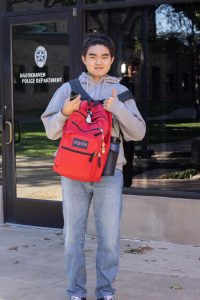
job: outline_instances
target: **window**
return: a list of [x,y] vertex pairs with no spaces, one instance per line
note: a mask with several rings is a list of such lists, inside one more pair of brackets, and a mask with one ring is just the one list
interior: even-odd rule
[[190,78],[189,73],[185,73],[182,75],[182,79],[181,83],[182,89],[186,92],[188,92],[190,88],[190,86],[189,82],[190,84],[189,80]]
[[152,67],[152,72],[151,83],[152,91],[152,95],[151,97],[153,102],[160,102],[161,96],[161,75],[160,68],[158,67]]
[[47,0],[43,1],[39,0],[31,0],[33,1],[25,0],[10,0],[8,1],[7,2],[7,10],[10,11],[16,12],[18,11],[37,10],[47,8],[61,7],[64,6],[75,5],[77,2],[77,0]]
[[173,73],[168,73],[166,76],[166,92],[169,93],[173,92],[175,89],[175,77]]
[[13,86],[15,91],[25,91],[25,86],[22,82],[20,77],[20,73],[24,73],[25,71],[25,67],[24,65],[20,65],[14,64],[13,67]]
[[[169,191],[199,192],[200,180],[200,162],[191,161],[192,147],[192,139],[199,137],[200,127],[199,119],[200,87],[200,2],[188,3],[163,4],[155,6],[145,6],[145,15],[143,7],[135,7],[93,11],[89,11],[86,16],[86,32],[105,32],[112,37],[116,45],[116,53],[115,60],[110,73],[120,79],[123,84],[134,90],[135,99],[140,110],[147,123],[147,133],[145,139],[141,142],[135,142],[134,151],[128,163],[134,165],[131,185],[136,188],[146,188]],[[134,73],[127,71],[135,60],[140,61]],[[144,60],[144,51],[147,51],[147,61]],[[144,17],[147,25],[145,27]]]
[[[47,83],[43,83],[45,82],[40,83],[40,78],[38,78],[34,85],[34,91],[37,92],[48,92],[49,88],[49,84]],[[40,67],[35,66],[33,70],[34,73],[40,73],[40,72],[45,74],[45,77],[49,78],[48,77],[48,66],[44,66],[43,68],[38,68]]]
[[69,71],[69,66],[64,66],[63,71],[63,82],[65,82],[69,81],[69,73],[70,69]]

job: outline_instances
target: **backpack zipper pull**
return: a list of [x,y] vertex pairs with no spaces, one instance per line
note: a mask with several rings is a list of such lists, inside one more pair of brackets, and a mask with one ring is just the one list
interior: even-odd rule
[[92,117],[92,112],[89,108],[87,111],[88,114],[86,118],[86,123],[91,124],[92,122],[91,115]]
[[104,137],[104,133],[102,128],[100,128],[100,129],[102,136],[101,149],[102,154],[105,154],[106,151],[105,146]]
[[98,167],[101,168],[101,155],[99,151],[98,158]]

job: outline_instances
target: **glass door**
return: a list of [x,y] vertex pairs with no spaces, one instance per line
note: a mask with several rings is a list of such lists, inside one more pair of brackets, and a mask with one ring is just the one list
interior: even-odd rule
[[[6,108],[5,114],[9,118],[11,134],[9,144],[7,144],[6,160],[9,160],[12,165],[8,172],[11,179],[10,183],[6,184],[8,190],[6,202],[11,205],[7,212],[7,219],[16,223],[58,227],[62,226],[62,211],[60,179],[52,170],[54,154],[58,145],[59,141],[52,141],[47,139],[43,125],[41,121],[41,115],[44,111],[55,91],[67,80],[76,75],[71,70],[71,66],[76,58],[76,54],[71,49],[75,40],[70,37],[74,35],[75,26],[73,18],[69,12],[58,16],[54,14],[53,16],[43,16],[37,20],[33,19],[24,23],[21,19],[19,23],[15,21],[9,24],[11,41],[10,45],[11,49],[10,56],[10,83],[11,93],[8,86],[7,92],[10,96],[10,101]],[[9,81],[5,85],[9,85]]]

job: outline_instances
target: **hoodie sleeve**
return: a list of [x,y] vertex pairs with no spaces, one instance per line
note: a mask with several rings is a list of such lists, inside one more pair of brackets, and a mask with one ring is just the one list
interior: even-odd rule
[[44,125],[46,132],[48,138],[54,140],[59,139],[62,135],[62,130],[65,123],[67,119],[67,117],[62,114],[61,110],[67,98],[69,98],[71,90],[69,83],[64,83],[61,87],[57,89],[43,114],[42,113],[41,119]]
[[[138,109],[134,100],[135,99],[131,99],[124,102],[119,101],[118,97],[116,97],[109,110],[112,114],[113,113],[119,123],[120,128],[123,134],[124,139],[127,141],[133,140],[134,141],[139,141],[143,139],[145,135],[146,129],[145,121],[143,119]],[[123,87],[123,91],[120,91],[120,93],[128,89],[121,85],[119,86]]]

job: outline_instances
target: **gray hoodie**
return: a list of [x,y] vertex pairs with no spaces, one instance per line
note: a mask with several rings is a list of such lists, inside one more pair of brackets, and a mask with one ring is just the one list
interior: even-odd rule
[[[120,137],[120,129],[123,134],[124,139],[127,141],[133,140],[134,141],[138,141],[142,140],[145,134],[146,128],[145,123],[138,110],[134,99],[130,99],[123,103],[118,100],[117,96],[111,105],[109,110],[113,115],[113,123],[112,136]],[[62,114],[61,110],[66,100],[69,101],[71,91],[70,84],[67,82],[57,89],[45,111],[41,117],[43,123],[45,127],[46,133],[48,138],[54,140],[59,139],[62,135],[62,130],[65,123],[68,118]],[[119,83],[119,81],[116,77],[106,76],[102,78],[96,83],[91,76],[84,72],[78,77],[82,86],[94,101],[97,100],[106,99],[112,96],[112,89],[116,89],[117,95],[127,90],[127,88]],[[124,155],[122,141],[120,145],[120,150],[117,163],[117,168],[122,170],[122,167],[126,162]]]

